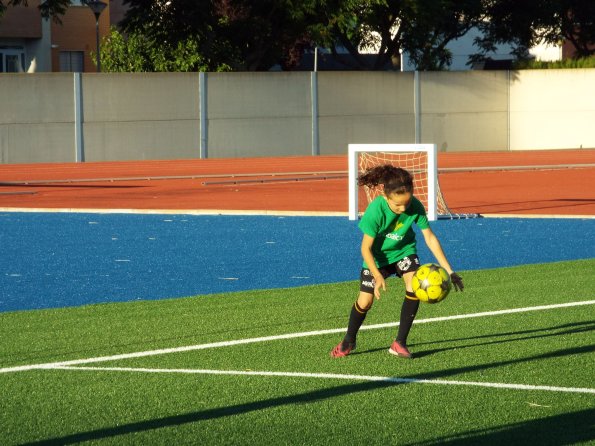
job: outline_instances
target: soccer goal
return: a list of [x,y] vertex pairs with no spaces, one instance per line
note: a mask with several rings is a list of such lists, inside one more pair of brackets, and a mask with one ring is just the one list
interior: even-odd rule
[[[349,201],[349,220],[357,220],[359,215],[359,204],[360,192],[357,182],[359,173],[381,164],[391,164],[407,170],[414,176],[414,195],[425,205],[429,221],[433,221],[440,217],[456,217],[450,211],[440,190],[438,181],[437,156],[437,148],[435,144],[349,144],[348,149]],[[380,194],[379,188],[363,187],[366,199],[369,203]]]

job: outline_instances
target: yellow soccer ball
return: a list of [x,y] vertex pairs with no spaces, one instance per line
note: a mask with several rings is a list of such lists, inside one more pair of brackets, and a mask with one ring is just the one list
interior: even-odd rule
[[445,299],[449,293],[452,287],[450,278],[445,269],[435,264],[428,263],[421,266],[415,273],[412,279],[412,285],[413,291],[418,299],[423,302],[430,303],[437,303]]

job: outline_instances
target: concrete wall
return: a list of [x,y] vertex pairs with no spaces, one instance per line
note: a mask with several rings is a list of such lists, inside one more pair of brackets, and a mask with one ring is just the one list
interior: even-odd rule
[[558,70],[528,70],[513,75],[510,84],[510,124],[511,146],[516,150],[571,148],[595,148],[595,69],[577,69],[569,70],[562,69]]
[[508,150],[508,71],[467,71],[465,72],[421,72],[420,77],[421,141],[435,143],[440,151]]
[[[595,69],[569,70],[434,72],[346,72],[238,73],[104,73],[0,74],[0,163],[11,163],[162,159],[247,157],[346,153],[348,143],[436,143],[442,152],[585,148],[595,148],[595,88]],[[76,76],[80,76],[80,90],[76,89]]]
[[208,157],[245,157],[279,155],[307,155],[311,153],[311,131],[312,121],[311,112],[310,73],[305,72],[285,73],[209,73],[207,79],[208,153]]
[[58,162],[73,161],[75,156],[74,139],[74,109],[73,74],[22,74],[0,74],[0,162],[5,163]]
[[82,117],[83,123],[84,157],[86,161],[145,159],[173,159],[198,157],[198,142],[200,138],[199,115],[199,84],[197,75],[190,73],[118,73],[109,75],[99,74],[87,74],[82,76]]
[[346,153],[348,143],[415,143],[415,117],[413,113],[414,95],[413,83],[414,73],[374,72],[319,72],[318,77],[318,105],[320,154]]

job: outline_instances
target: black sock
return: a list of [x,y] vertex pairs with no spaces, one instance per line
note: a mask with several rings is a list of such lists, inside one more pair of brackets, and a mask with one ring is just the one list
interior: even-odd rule
[[402,306],[400,318],[400,323],[398,333],[396,339],[402,346],[406,346],[406,341],[414,320],[419,307],[419,300],[414,300],[409,298],[405,298]]
[[344,348],[348,347],[348,344],[356,342],[357,333],[363,322],[367,314],[368,309],[362,309],[356,301],[353,306],[350,314],[347,332],[343,341],[342,347]]

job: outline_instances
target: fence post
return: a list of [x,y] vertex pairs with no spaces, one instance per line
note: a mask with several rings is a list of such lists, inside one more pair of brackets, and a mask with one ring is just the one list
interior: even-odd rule
[[75,162],[84,162],[84,145],[83,136],[82,113],[82,81],[80,72],[74,72],[74,113],[75,147]]
[[414,103],[415,125],[415,144],[421,144],[421,95],[420,74],[417,70],[414,73]]
[[208,158],[208,146],[207,123],[207,81],[205,72],[199,72],[199,118],[200,122],[199,126],[200,136],[199,155],[200,159],[204,159]]
[[311,98],[311,102],[312,136],[312,155],[316,156],[320,154],[319,142],[318,111],[318,91],[317,74],[317,70],[310,73]]

